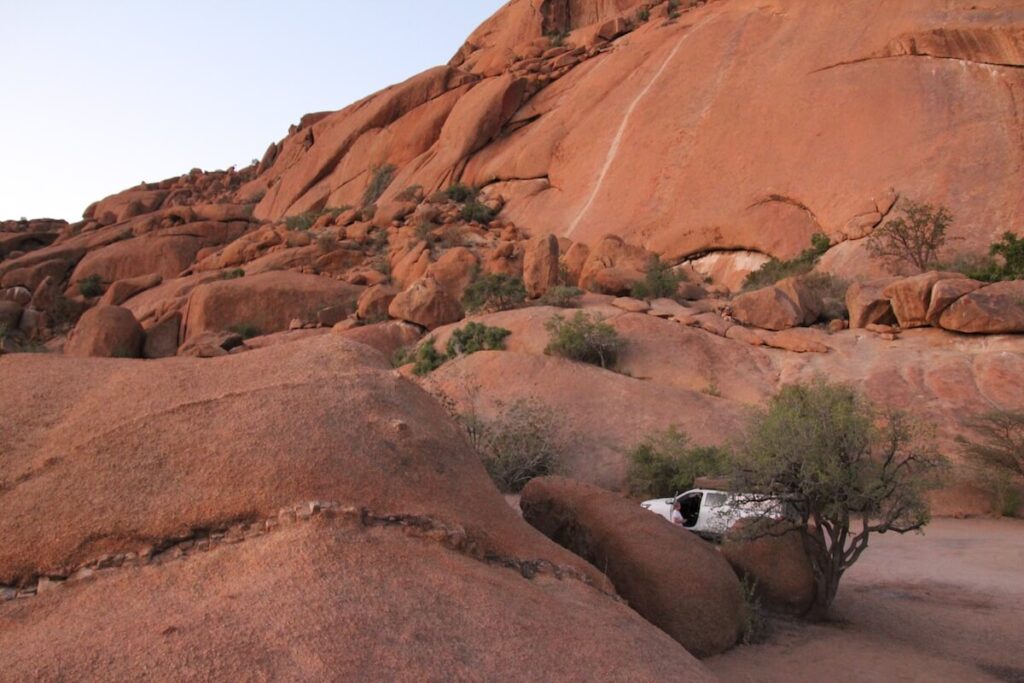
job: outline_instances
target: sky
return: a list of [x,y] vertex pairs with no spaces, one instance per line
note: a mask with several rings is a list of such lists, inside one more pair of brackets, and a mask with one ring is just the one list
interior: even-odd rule
[[448,61],[474,29],[503,4],[503,0],[333,0],[264,0],[257,2],[234,0],[92,0],[0,0],[0,220],[48,217],[77,221],[89,203],[132,186],[179,175],[196,167],[209,170],[248,165],[305,113],[339,109],[380,89]]

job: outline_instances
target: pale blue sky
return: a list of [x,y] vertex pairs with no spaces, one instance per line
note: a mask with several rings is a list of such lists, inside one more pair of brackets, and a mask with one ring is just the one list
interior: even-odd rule
[[234,0],[158,2],[145,0],[0,0],[0,218],[51,217],[78,220],[88,203],[143,181],[155,181],[199,167],[209,170],[249,164],[306,112],[338,109],[373,92],[450,59],[473,29],[500,7],[504,0],[391,0],[387,2],[307,0],[245,2]]

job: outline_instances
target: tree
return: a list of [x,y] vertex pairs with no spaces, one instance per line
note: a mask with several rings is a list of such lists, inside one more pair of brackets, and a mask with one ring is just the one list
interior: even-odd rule
[[462,304],[466,311],[471,313],[504,311],[521,306],[526,301],[527,293],[522,279],[504,274],[483,274],[467,287],[462,300]]
[[937,263],[939,251],[944,247],[948,239],[946,234],[953,221],[953,215],[945,208],[906,200],[901,207],[902,216],[893,219],[873,232],[867,243],[869,252],[873,257],[886,261],[891,269],[901,262],[907,262],[923,272]]
[[748,529],[750,536],[776,535],[794,530],[799,531],[816,577],[816,595],[809,617],[824,618],[835,597],[842,575],[863,555],[872,534],[894,532],[901,534],[922,529],[929,522],[929,512],[923,493],[935,484],[943,461],[930,449],[927,431],[899,411],[878,411],[851,386],[818,380],[810,384],[786,386],[753,422],[738,453],[736,485],[752,502],[784,500],[790,512],[789,522],[781,525],[768,514]]
[[989,488],[995,499],[996,509],[1002,514],[1013,515],[1020,504],[1019,493],[1014,486],[1014,481],[1024,479],[1024,411],[995,410],[972,419],[966,424],[978,440],[970,440],[962,436],[957,438],[967,461],[976,466],[981,483]]
[[698,476],[721,475],[726,471],[727,455],[721,448],[693,446],[688,437],[674,426],[667,430],[650,435],[646,438],[629,453],[629,466],[627,478],[630,495],[640,497],[668,496],[683,492],[693,487],[694,481]]

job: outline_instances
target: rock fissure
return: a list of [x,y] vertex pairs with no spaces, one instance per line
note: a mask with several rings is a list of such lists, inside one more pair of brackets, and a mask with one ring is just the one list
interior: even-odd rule
[[115,538],[126,545],[125,552],[107,553],[87,561],[17,578],[7,584],[0,584],[0,602],[33,597],[63,585],[101,576],[106,572],[165,563],[186,558],[197,553],[210,551],[219,546],[236,544],[296,523],[320,519],[340,518],[356,524],[360,528],[400,528],[408,535],[440,543],[449,550],[460,553],[486,564],[514,570],[529,580],[541,575],[550,575],[559,580],[573,579],[602,592],[585,573],[573,567],[559,565],[545,558],[528,559],[502,554],[488,548],[460,525],[450,525],[428,516],[409,514],[376,514],[366,507],[345,506],[337,502],[311,501],[280,509],[276,515],[268,517],[246,515],[195,528],[170,537],[158,538],[129,534],[110,536],[93,535],[79,543],[79,549],[97,541]]
[[815,74],[835,69],[841,67],[854,65],[873,61],[907,59],[927,59],[956,62],[966,65],[971,65],[992,68],[1024,69],[1024,65],[1020,64],[994,62],[957,57],[925,54],[900,54],[898,55],[875,55],[857,59],[843,61],[813,70],[809,74]]

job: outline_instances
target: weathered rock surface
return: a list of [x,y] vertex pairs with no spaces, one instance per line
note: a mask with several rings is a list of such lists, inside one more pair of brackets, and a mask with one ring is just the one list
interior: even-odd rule
[[413,323],[431,329],[460,320],[465,315],[461,304],[449,295],[437,280],[428,275],[415,282],[407,289],[397,295],[389,305],[388,313],[391,317]]
[[732,301],[731,308],[733,317],[741,323],[766,330],[784,330],[804,324],[807,314],[801,306],[779,287],[770,286],[739,295]]
[[693,655],[704,657],[719,653],[733,646],[742,634],[746,611],[740,583],[726,562],[711,545],[697,536],[641,508],[633,501],[611,492],[580,482],[558,477],[533,479],[523,491],[520,503],[524,519],[551,539],[604,570],[618,591],[637,612],[677,640]]
[[540,297],[549,289],[557,284],[559,279],[559,244],[556,236],[549,233],[533,238],[528,242],[524,251],[523,274],[523,280],[529,297]]
[[[98,656],[109,679],[139,679],[158,669],[162,678],[370,679],[380,677],[503,678],[514,661],[517,674],[534,677],[709,681],[714,678],[678,644],[601,591],[610,585],[596,570],[532,530],[507,506],[440,406],[364,347],[330,335],[215,360],[174,359],[147,365],[147,382],[137,381],[137,363],[24,356],[0,358],[6,390],[0,397],[4,514],[0,519],[0,582],[39,596],[0,604],[0,648],[5,652],[4,675],[16,680],[88,679],[95,674]],[[263,635],[270,631],[277,645],[268,649]]]
[[112,357],[135,358],[139,357],[144,337],[143,329],[132,313],[123,307],[101,305],[88,310],[80,319],[69,337],[64,351],[67,356],[88,357]]
[[1024,281],[1018,280],[998,283],[979,288],[963,296],[950,305],[940,317],[941,328],[958,332],[977,334],[1003,334],[1024,332]]
[[814,573],[800,536],[795,530],[784,533],[785,529],[770,530],[764,535],[752,538],[743,534],[749,525],[739,523],[726,537],[719,549],[740,578],[750,582],[763,606],[771,610],[802,616],[809,610],[814,600],[816,588]]
[[924,326],[928,325],[928,313],[932,298],[933,289],[939,281],[965,279],[960,273],[946,273],[933,271],[898,280],[886,286],[881,295],[889,299],[896,319],[901,328],[905,329]]
[[249,326],[261,333],[287,330],[292,319],[314,322],[320,310],[335,306],[344,306],[353,314],[362,288],[327,278],[284,271],[258,274],[236,279],[209,282],[196,287],[190,294],[184,320],[184,341],[207,331],[223,331],[235,326]]
[[863,328],[873,324],[896,324],[896,318],[889,298],[884,295],[885,289],[899,278],[885,278],[885,279],[853,283],[847,291],[846,300],[851,328]]

